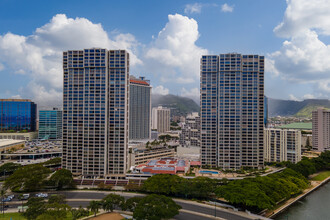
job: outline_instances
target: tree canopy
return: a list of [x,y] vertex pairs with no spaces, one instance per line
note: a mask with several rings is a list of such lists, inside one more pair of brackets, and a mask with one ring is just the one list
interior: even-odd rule
[[4,187],[7,188],[11,189],[13,191],[34,191],[39,190],[43,188],[45,178],[46,178],[51,171],[47,168],[40,164],[35,164],[31,165],[23,166],[19,168],[9,177],[5,180]]
[[133,217],[138,220],[155,220],[168,219],[172,218],[179,213],[180,208],[181,210],[181,206],[177,205],[171,198],[161,195],[152,194],[142,198],[138,204],[137,205],[133,213]]
[[103,198],[101,202],[102,204],[103,210],[107,211],[108,212],[113,212],[114,208],[117,206],[122,206],[125,202],[125,198],[119,195],[114,194],[110,194]]
[[57,189],[70,188],[74,187],[74,182],[72,172],[66,169],[59,169],[61,170],[57,170],[52,176],[51,175],[50,182],[54,184]]

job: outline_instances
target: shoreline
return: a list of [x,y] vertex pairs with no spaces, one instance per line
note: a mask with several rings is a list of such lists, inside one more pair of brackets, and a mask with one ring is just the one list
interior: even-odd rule
[[[269,218],[273,218],[275,217],[289,208],[289,207],[305,197],[316,190],[330,181],[330,176],[325,179],[317,184],[318,185],[313,186],[303,193],[298,196],[294,198],[291,198],[292,200],[293,201],[287,202],[281,206],[277,209],[273,211],[270,215],[264,216]],[[289,201],[291,199],[287,200]]]

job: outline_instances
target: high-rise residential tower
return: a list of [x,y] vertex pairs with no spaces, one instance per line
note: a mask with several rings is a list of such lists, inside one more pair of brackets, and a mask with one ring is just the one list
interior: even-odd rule
[[152,129],[156,130],[160,133],[166,132],[170,130],[170,110],[169,108],[165,108],[161,106],[157,107],[154,107],[152,110]]
[[29,99],[0,99],[0,132],[17,131],[24,131],[22,130],[31,131],[36,131],[37,105]]
[[63,97],[63,152],[62,167],[71,170],[74,175],[82,175],[86,177],[121,178],[125,177],[126,170],[128,139],[128,135],[129,99],[128,95],[129,87],[129,54],[124,50],[109,50],[98,48],[67,51],[63,53],[64,88]]
[[62,111],[55,108],[52,110],[40,110],[39,113],[39,123],[38,138],[41,139],[54,139],[58,140],[62,138]]
[[329,150],[330,148],[330,110],[327,110],[322,108],[318,108],[317,111],[313,111],[312,114],[312,124],[313,144],[313,148],[318,151],[322,152],[325,150]]
[[130,75],[130,87],[129,98],[130,102],[129,106],[130,110],[129,125],[129,139],[133,140],[146,139],[150,139],[151,133],[151,90],[150,81],[145,79],[144,77],[136,78]]
[[244,55],[233,53],[227,54],[201,56],[201,82],[200,86],[201,120],[201,157],[202,165],[207,165],[224,169],[239,169],[242,167],[262,168],[264,161],[263,149],[264,111],[264,57],[257,55]]

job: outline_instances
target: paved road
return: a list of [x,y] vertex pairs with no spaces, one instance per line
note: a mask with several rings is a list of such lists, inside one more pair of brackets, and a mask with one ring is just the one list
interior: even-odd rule
[[[188,203],[181,200],[175,200],[175,202],[181,206],[182,206],[182,209],[196,212],[212,216],[214,216],[215,212],[215,208],[209,205],[200,204]],[[73,199],[101,199],[105,197],[108,193],[106,192],[91,192],[85,191],[87,192],[79,191],[66,191],[62,192],[59,192],[64,194],[68,200]],[[237,220],[243,220],[254,219],[252,218],[244,217],[240,215],[233,213],[225,211],[217,207],[216,212],[216,216],[224,219]],[[127,198],[133,197],[137,195],[138,194],[124,193],[117,193]],[[87,206],[89,202],[88,201],[84,202],[82,201],[80,202],[78,201],[73,204],[76,206],[82,205],[83,206]],[[180,217],[182,216],[176,216],[176,219],[184,219]],[[196,219],[201,219],[201,216],[197,216],[198,218]],[[141,196],[142,198],[142,194],[137,196]],[[191,219],[189,218],[184,218],[187,219]],[[68,204],[70,205],[70,201]],[[210,218],[205,218],[208,219]]]
[[[175,219],[182,220],[205,220],[214,219],[215,212],[215,208],[216,207],[204,204],[200,204],[195,202],[174,199],[176,203],[180,205],[183,209],[179,215],[175,216]],[[103,198],[111,192],[101,192],[95,191],[97,192],[85,191],[64,191],[55,193],[65,194],[67,200],[68,200],[67,204],[73,207],[80,207],[78,206],[87,207],[90,200],[99,200]],[[247,220],[254,218],[250,216],[242,216],[237,213],[228,211],[217,207],[216,212],[217,219],[242,220]],[[121,195],[127,199],[128,198],[136,196],[142,196],[144,195],[133,193],[128,193],[125,192],[121,193],[116,193]],[[13,202],[9,203],[10,208],[17,208],[22,203],[17,201],[17,195]],[[35,194],[31,194],[32,197]],[[56,194],[54,193],[48,193],[51,194]]]

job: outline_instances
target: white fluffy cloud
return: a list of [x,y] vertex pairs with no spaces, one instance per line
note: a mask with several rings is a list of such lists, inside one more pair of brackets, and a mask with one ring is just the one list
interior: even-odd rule
[[152,89],[152,93],[157,94],[164,95],[168,95],[169,93],[169,89],[165,88],[163,87],[165,86],[160,85]]
[[74,49],[97,47],[102,47],[110,49],[127,49],[131,54],[131,65],[143,63],[135,56],[134,51],[138,43],[132,34],[119,34],[112,39],[110,39],[106,31],[102,28],[101,24],[95,24],[84,18],[67,18],[66,15],[58,14],[53,17],[50,22],[41,27],[36,29],[32,35],[28,36],[17,35],[12,33],[8,33],[0,36],[0,61],[7,64],[16,74],[29,74],[31,80],[27,83],[27,87],[22,89],[25,98],[28,95],[42,105],[53,103],[55,105],[61,102],[62,95],[62,80],[63,76],[62,69],[62,51]]
[[181,96],[187,97],[192,99],[197,103],[199,104],[200,98],[200,89],[198,88],[193,88],[189,90],[188,89],[182,88],[181,92]]
[[[25,98],[31,98],[41,106],[56,106],[61,105],[62,99],[62,82],[63,78],[62,63],[62,52],[67,50],[97,47],[112,49],[125,49],[130,52],[131,62],[131,74],[134,71],[152,73],[153,80],[163,82],[163,86],[158,86],[154,89],[154,93],[165,94],[169,94],[169,89],[164,87],[164,83],[189,84],[198,82],[199,78],[199,66],[201,54],[209,54],[207,50],[196,45],[196,41],[199,39],[198,24],[194,19],[178,14],[168,16],[168,21],[164,27],[153,40],[150,44],[144,45],[138,42],[132,34],[114,33],[110,39],[108,34],[103,28],[101,24],[95,24],[85,18],[69,18],[63,14],[57,14],[49,22],[38,28],[29,36],[18,35],[13,33],[8,33],[0,36],[0,72],[5,66],[12,74],[23,75],[28,79],[25,86],[18,91],[19,95]],[[18,94],[15,90],[11,94]],[[139,59],[136,54],[140,54]]]
[[197,13],[197,14],[201,13],[201,10],[203,6],[201,3],[195,3],[193,4],[188,4],[185,6],[184,13],[189,14]]
[[224,12],[233,12],[234,8],[234,5],[229,5],[226,3],[221,6],[221,11]]
[[330,1],[326,0],[316,0],[312,1],[308,0],[287,0],[287,8],[283,20],[278,26],[274,28],[274,32],[279,36],[289,38],[283,42],[281,49],[269,55],[271,70],[275,75],[279,75],[284,79],[299,83],[312,83],[315,94],[325,93],[330,94],[330,79],[329,75],[330,69],[330,45],[320,39],[320,35],[322,35],[324,39],[329,39],[330,33]]
[[199,64],[201,55],[209,53],[207,50],[197,46],[196,43],[199,37],[198,26],[197,22],[193,19],[179,14],[169,15],[168,16],[169,21],[159,33],[157,37],[146,52],[144,61],[155,74],[159,75],[161,80],[165,82],[168,81],[183,83],[192,83],[199,79]]
[[274,29],[275,33],[281,36],[286,37],[290,37],[298,35],[302,32],[312,29],[317,29],[321,34],[330,35],[330,4],[329,0],[287,0],[287,8],[282,22]]

